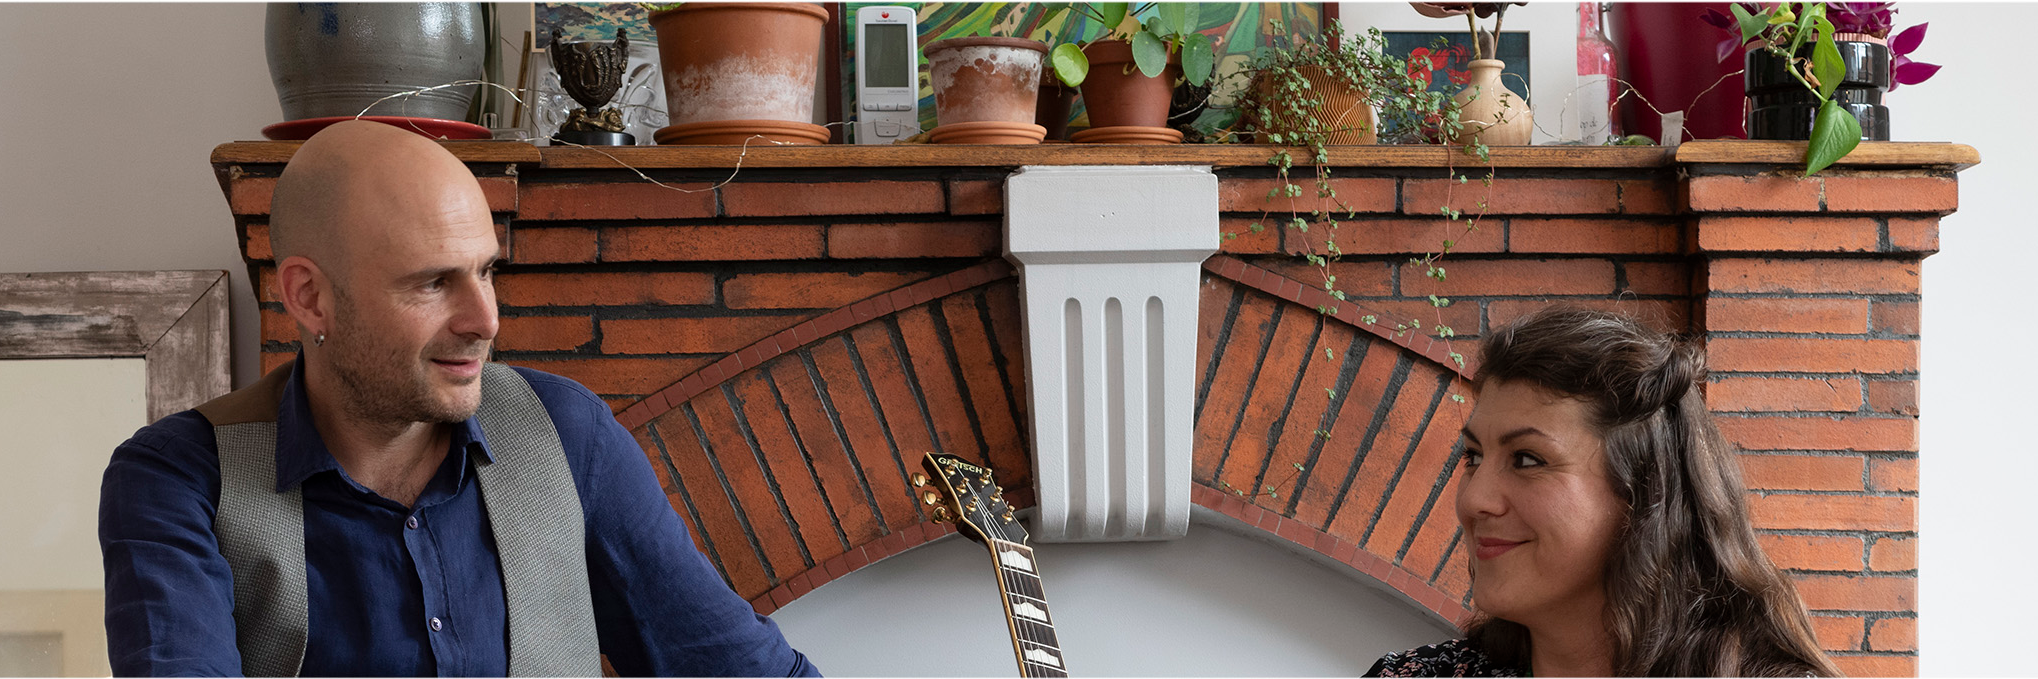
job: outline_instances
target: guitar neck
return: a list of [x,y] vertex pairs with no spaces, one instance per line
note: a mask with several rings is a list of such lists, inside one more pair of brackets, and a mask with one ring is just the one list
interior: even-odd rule
[[991,549],[997,562],[1000,592],[1004,599],[1006,615],[1022,677],[1068,677],[1032,548],[1021,544],[991,539]]

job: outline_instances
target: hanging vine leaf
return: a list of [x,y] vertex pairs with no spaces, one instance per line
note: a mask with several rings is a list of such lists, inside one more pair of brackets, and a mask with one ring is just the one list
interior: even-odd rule
[[1813,52],[1813,71],[1818,81],[1820,99],[1830,99],[1845,76],[1846,68],[1844,60],[1832,36],[1832,24],[1820,16],[1817,20],[1822,31]]
[[1807,151],[1805,176],[1809,176],[1829,166],[1856,148],[1860,142],[1861,130],[1859,121],[1845,108],[1835,101],[1827,100],[1817,112]]

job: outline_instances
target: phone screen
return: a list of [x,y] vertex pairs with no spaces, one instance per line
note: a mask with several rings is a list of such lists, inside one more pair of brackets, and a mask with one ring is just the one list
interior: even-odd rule
[[910,24],[866,24],[865,29],[866,48],[864,52],[867,62],[862,68],[865,88],[912,88],[913,72],[916,65],[912,58]]

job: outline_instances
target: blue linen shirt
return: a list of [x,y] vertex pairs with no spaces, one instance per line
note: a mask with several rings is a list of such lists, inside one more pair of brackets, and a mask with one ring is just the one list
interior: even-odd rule
[[[313,423],[298,366],[293,368],[278,409],[278,489],[302,482],[310,636],[301,672],[305,676],[504,676],[508,668],[505,592],[490,522],[470,465],[473,458],[493,459],[481,428],[473,418],[455,427],[452,449],[411,509],[381,497],[350,478],[328,451]],[[562,377],[517,367],[543,402],[560,435],[585,518],[587,566],[600,649],[623,676],[819,676],[816,668],[787,644],[776,626],[733,592],[697,548],[661,490],[644,453],[606,404],[582,386]],[[234,633],[232,575],[213,532],[221,478],[213,425],[196,411],[183,411],[144,428],[115,451],[103,479],[99,523],[106,578],[106,621],[112,669],[116,675],[241,675],[242,664]]]

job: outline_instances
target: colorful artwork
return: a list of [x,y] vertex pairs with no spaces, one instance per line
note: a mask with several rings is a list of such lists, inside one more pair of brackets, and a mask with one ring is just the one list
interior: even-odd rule
[[558,28],[567,41],[590,40],[608,41],[614,39],[618,28],[627,29],[630,41],[655,45],[656,37],[648,22],[649,12],[639,3],[552,3],[538,2],[533,4],[534,48],[542,50],[549,41],[553,29]]
[[[1471,48],[1469,32],[1383,31],[1388,43],[1389,54],[1408,55],[1411,76],[1428,84],[1431,91],[1454,93],[1468,83]],[[1531,92],[1529,35],[1525,32],[1502,32],[1499,37],[1498,58],[1504,61],[1503,82],[1517,93]],[[1445,46],[1439,48],[1436,44],[1438,38],[1444,38]]]
[[[1033,38],[1053,45],[1065,37],[1079,40],[1104,35],[1106,28],[1074,9],[1046,22],[1047,7],[1040,3],[899,3],[853,2],[845,3],[843,48],[841,52],[843,120],[855,119],[855,11],[861,7],[883,5],[914,7],[918,13],[918,45],[946,38],[983,35]],[[1217,72],[1220,77],[1243,67],[1257,47],[1272,46],[1289,35],[1320,32],[1323,23],[1321,3],[1201,3],[1198,31],[1212,37],[1218,59]],[[921,96],[920,110],[922,130],[931,130],[937,123],[931,86],[923,76],[920,84]],[[1071,114],[1071,126],[1087,127],[1087,116],[1079,99]],[[1137,18],[1143,22],[1156,12],[1150,4]],[[1278,19],[1283,31],[1277,35],[1267,22]]]

